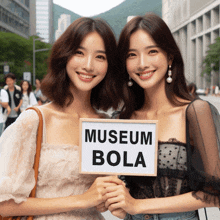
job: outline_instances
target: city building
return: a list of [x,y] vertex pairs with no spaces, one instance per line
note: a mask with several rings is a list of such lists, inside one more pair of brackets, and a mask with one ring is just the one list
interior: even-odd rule
[[71,15],[66,14],[62,14],[58,20],[58,28],[55,33],[55,40],[57,40],[67,28],[71,23]]
[[176,1],[168,0],[162,0],[162,16],[165,21],[170,28],[182,53],[185,65],[185,71],[186,77],[188,81],[196,83],[197,87],[204,89],[207,87],[218,85],[220,84],[220,80],[219,73],[213,72],[212,71],[211,78],[204,74],[202,77],[203,65],[203,61],[206,55],[207,50],[209,49],[208,45],[215,43],[215,39],[219,36],[220,22],[220,0],[174,0]]
[[30,36],[36,35],[36,0],[31,0],[29,1],[30,9],[30,19],[29,23],[30,27]]
[[36,0],[36,33],[39,37],[43,39],[44,42],[53,44],[53,11],[52,13],[53,5],[53,0]]
[[23,37],[28,38],[30,34],[35,32],[35,25],[30,25],[30,22],[33,21],[34,17],[33,13],[30,12],[35,9],[34,8],[34,4],[32,7],[33,2],[35,2],[35,0],[31,0],[31,4],[29,0],[0,0],[0,31],[9,32],[15,33]]

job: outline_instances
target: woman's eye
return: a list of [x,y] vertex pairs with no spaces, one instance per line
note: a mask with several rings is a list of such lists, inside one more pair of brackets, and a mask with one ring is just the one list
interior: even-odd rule
[[106,60],[106,57],[102,55],[98,55],[97,58],[99,59]]
[[134,53],[129,53],[127,56],[127,58],[136,56],[136,54]]
[[159,52],[156,50],[151,50],[150,49],[149,54],[154,54]]
[[83,55],[83,52],[79,50],[78,50],[74,53],[76,54]]

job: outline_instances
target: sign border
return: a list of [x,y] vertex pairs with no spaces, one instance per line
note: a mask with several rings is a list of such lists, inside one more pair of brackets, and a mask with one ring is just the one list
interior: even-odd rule
[[[79,129],[79,173],[84,174],[96,174],[115,175],[122,175],[141,176],[157,176],[158,148],[158,120],[144,120],[124,119],[100,119],[94,118],[80,118]],[[96,171],[98,172],[90,171],[82,171],[81,167],[82,165],[82,124],[84,122],[96,122],[101,123],[99,122],[121,123],[127,123],[134,124],[145,123],[152,124],[152,123],[156,125],[155,144],[155,149],[154,168],[154,173],[150,174],[142,173],[130,173],[114,172],[116,173],[110,172],[104,172]]]

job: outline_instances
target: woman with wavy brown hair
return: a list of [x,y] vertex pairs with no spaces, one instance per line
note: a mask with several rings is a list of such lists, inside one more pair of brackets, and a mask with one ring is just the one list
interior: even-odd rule
[[13,125],[6,129],[0,140],[2,150],[0,162],[0,216],[22,216],[33,215],[34,219],[61,220],[79,220],[84,219],[91,220],[104,219],[94,207],[102,203],[106,187],[112,184],[111,180],[120,184],[124,183],[116,177],[100,177],[96,175],[84,175],[79,173],[79,118],[104,118],[108,116],[98,113],[98,109],[107,109],[112,106],[117,108],[118,97],[116,91],[118,80],[116,49],[116,41],[113,32],[106,22],[98,19],[81,18],[74,21],[63,34],[54,44],[50,55],[48,72],[41,85],[42,92],[52,102],[39,107],[43,115],[43,140],[40,159],[36,198],[27,198],[35,184],[33,166],[36,149],[36,137],[39,119],[35,111],[31,110],[24,111]]
[[124,105],[121,112],[118,117],[122,119],[153,120],[158,120],[158,156],[157,177],[137,176],[124,176],[121,178],[125,181],[127,188],[122,185],[108,187],[105,197],[106,201],[105,206],[114,214],[118,214],[118,210],[121,210],[121,218],[136,220],[141,219],[159,219],[164,220],[191,219],[198,220],[197,210],[204,207],[220,207],[220,160],[219,156],[220,140],[220,118],[218,112],[214,106],[207,102],[199,99],[196,100],[190,95],[186,85],[184,74],[184,67],[182,57],[177,45],[168,27],[160,17],[152,13],[148,13],[144,16],[137,16],[127,23],[121,33],[119,40],[118,49],[121,67],[120,82],[124,92]]

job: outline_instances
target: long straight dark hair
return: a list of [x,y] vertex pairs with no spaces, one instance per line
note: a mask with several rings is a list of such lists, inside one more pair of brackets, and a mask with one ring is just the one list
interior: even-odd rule
[[21,90],[22,95],[23,94],[23,90],[22,86],[24,82],[27,82],[28,84],[28,88],[27,93],[29,98],[29,96],[32,90],[32,87],[30,83],[26,80],[22,80],[20,84]]
[[[172,104],[177,105],[184,105],[185,103],[179,101],[177,97],[181,98],[185,100],[193,100],[188,91],[184,74],[184,66],[182,57],[179,49],[174,39],[170,30],[164,21],[160,17],[153,13],[148,13],[144,16],[139,16],[135,17],[128,22],[123,29],[120,36],[118,46],[118,52],[120,64],[120,82],[123,89],[123,95],[124,105],[121,112],[120,118],[130,118],[133,112],[139,109],[143,106],[145,100],[144,89],[139,86],[136,82],[133,82],[133,86],[129,87],[127,84],[129,76],[126,69],[126,60],[129,49],[131,35],[138,30],[143,30],[150,34],[153,39],[157,45],[167,53],[168,57],[173,59],[172,68],[172,78],[173,80],[171,84],[166,83],[165,89],[166,95]],[[168,73],[166,73],[166,77],[168,77]]]

